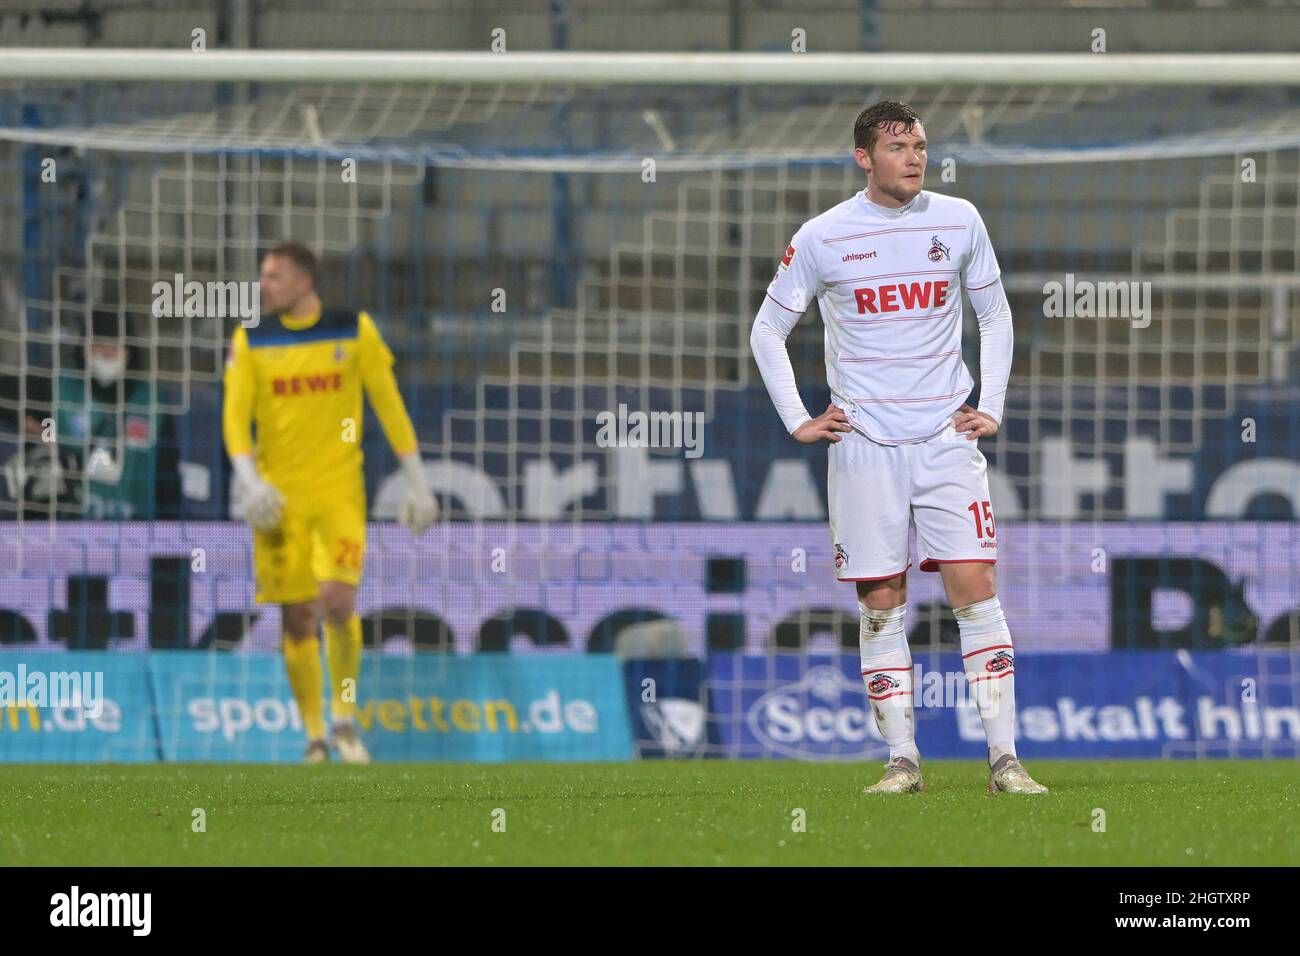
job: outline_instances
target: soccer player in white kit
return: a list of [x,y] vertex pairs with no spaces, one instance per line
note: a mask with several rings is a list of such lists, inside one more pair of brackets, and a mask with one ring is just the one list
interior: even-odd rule
[[[915,524],[921,571],[939,571],[959,625],[963,665],[987,736],[990,792],[1044,793],[1048,789],[1032,779],[1017,759],[1014,738],[1014,660],[1011,636],[995,591],[996,529],[979,438],[998,432],[1012,358],[1012,321],[997,262],[982,220],[971,202],[923,190],[927,143],[920,117],[905,104],[883,100],[862,111],[854,124],[855,161],[867,174],[867,188],[805,223],[790,241],[755,321],[750,342],[765,384],[789,433],[800,443],[828,442],[828,501],[837,580],[855,582],[861,613],[860,646],[863,677],[878,729],[891,750],[884,777],[865,792],[921,792],[924,787],[915,735],[912,662],[904,624],[910,524]],[[832,402],[817,418],[809,415],[799,397],[785,340],[815,296],[824,324],[825,361]],[[974,383],[961,357],[962,290],[969,295],[979,321],[981,386],[978,410],[965,403]]]

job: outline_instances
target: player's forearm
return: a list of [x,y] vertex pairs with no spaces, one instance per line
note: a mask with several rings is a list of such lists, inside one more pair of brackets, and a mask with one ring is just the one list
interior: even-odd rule
[[227,385],[227,395],[223,404],[222,421],[223,439],[228,456],[233,460],[239,456],[251,456],[253,451],[251,421],[251,404],[239,400],[237,396],[231,396],[231,388]]
[[250,362],[244,330],[240,328],[234,332],[227,361],[223,371],[222,433],[227,453],[232,460],[238,456],[253,454],[252,425],[254,398],[256,385]]
[[990,285],[969,293],[979,322],[980,338],[980,392],[979,411],[990,416],[1000,424],[1002,420],[1013,352],[1013,329],[1011,312],[1003,284],[998,280]]
[[365,382],[367,395],[393,452],[399,459],[408,456],[417,451],[417,438],[391,368],[385,368],[368,377]]
[[786,340],[799,316],[793,313],[782,315],[783,309],[770,298],[766,298],[757,316],[750,337],[751,349],[769,394],[788,432],[792,434],[800,426],[811,419],[799,395],[792,366],[786,346]]

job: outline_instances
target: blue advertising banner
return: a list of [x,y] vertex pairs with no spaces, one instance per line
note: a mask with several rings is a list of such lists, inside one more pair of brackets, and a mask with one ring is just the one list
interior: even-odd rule
[[145,656],[95,652],[0,650],[0,762],[149,762],[158,760],[157,736],[151,717],[150,687]]
[[[421,655],[406,657],[368,655],[363,658],[357,721],[375,760],[521,761],[540,760],[573,761],[622,760],[633,756],[620,664],[610,655],[473,656]],[[150,655],[163,757],[167,761],[298,761],[305,743],[302,723],[279,656],[157,652]]]
[[[1178,652],[1091,654],[1019,654],[1016,661],[1016,734],[1018,754],[1025,758],[1295,757],[1300,754],[1300,687],[1295,680],[1297,660],[1286,652]],[[711,713],[724,754],[734,757],[783,757],[808,760],[886,759],[888,752],[869,710],[857,655],[749,655],[718,653],[709,656],[707,682]],[[973,694],[968,691],[958,654],[913,657],[917,742],[923,758],[984,758],[985,738]]]
[[[887,752],[867,705],[856,655],[752,654],[717,652],[707,659],[617,661],[612,655],[366,655],[363,664],[358,722],[377,760],[620,760],[640,756],[781,757],[814,760],[883,759]],[[299,761],[304,743],[303,727],[278,655],[14,651],[0,652],[0,762]],[[1020,653],[1017,662],[1017,742],[1020,755],[1028,758],[1297,757],[1300,753],[1300,697],[1295,656],[1282,651],[1179,652],[1092,654]],[[984,755],[983,728],[956,654],[914,655],[918,743],[925,757],[978,759]]]

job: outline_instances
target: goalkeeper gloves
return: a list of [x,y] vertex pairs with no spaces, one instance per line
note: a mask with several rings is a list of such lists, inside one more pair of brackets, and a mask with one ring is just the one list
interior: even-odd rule
[[232,460],[242,495],[245,521],[258,532],[272,530],[279,525],[283,514],[284,500],[279,491],[260,476],[250,455],[241,455]]
[[420,535],[437,519],[439,512],[437,503],[427,487],[422,461],[418,451],[402,457],[400,461],[403,479],[405,484],[405,492],[399,515],[401,522],[408,527],[413,535]]

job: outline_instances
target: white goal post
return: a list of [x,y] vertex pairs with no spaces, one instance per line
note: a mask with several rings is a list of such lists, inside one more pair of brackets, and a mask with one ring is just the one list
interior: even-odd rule
[[1300,54],[1158,54],[1080,53],[1076,54],[760,53],[405,52],[267,50],[172,51],[168,50],[13,48],[0,57],[0,80],[42,80],[302,83],[338,81],[400,83],[428,82],[561,84],[742,85],[825,85],[904,84],[925,86],[1003,84],[1094,86],[1178,86],[1191,84],[1242,87],[1300,85]]

